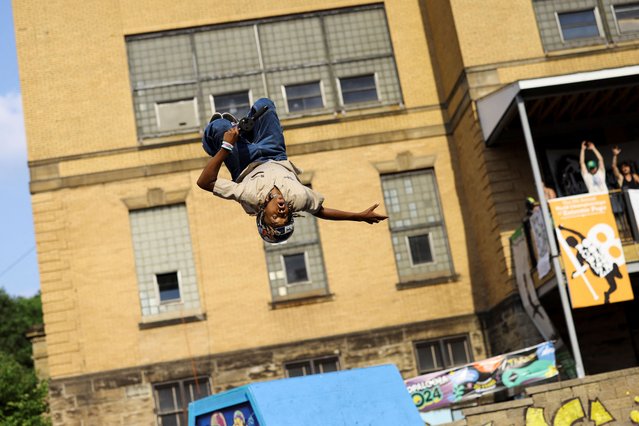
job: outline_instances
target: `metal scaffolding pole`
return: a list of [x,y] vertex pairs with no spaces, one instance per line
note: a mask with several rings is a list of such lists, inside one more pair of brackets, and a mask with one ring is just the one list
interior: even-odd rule
[[538,197],[540,204],[543,217],[546,227],[547,235],[550,248],[553,267],[562,304],[564,315],[568,330],[569,338],[574,358],[578,378],[584,377],[585,373],[569,300],[561,267],[558,256],[558,250],[554,235],[554,232],[546,198],[545,198],[541,175],[525,106],[524,101],[521,95],[517,95],[516,100],[525,140],[531,164]]

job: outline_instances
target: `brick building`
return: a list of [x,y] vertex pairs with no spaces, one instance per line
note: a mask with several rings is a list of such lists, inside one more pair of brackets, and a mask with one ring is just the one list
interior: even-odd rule
[[[607,69],[621,71],[639,62],[638,2],[619,0],[528,1],[392,0],[375,3],[353,0],[216,3],[204,2],[71,0],[45,3],[29,0],[13,2],[28,148],[32,198],[41,281],[46,347],[38,351],[51,379],[51,408],[54,424],[184,424],[185,401],[253,381],[393,362],[408,377],[534,344],[542,340],[521,307],[512,275],[508,238],[521,223],[525,197],[535,193],[535,183],[521,130],[511,114],[504,114],[488,137],[477,116],[477,101],[517,82]],[[266,246],[256,237],[254,221],[234,203],[216,199],[194,185],[207,158],[201,147],[201,130],[215,109],[243,115],[253,101],[265,95],[276,101],[291,160],[304,171],[301,180],[326,196],[326,206],[350,210],[362,209],[379,200],[390,219],[381,225],[318,221],[312,215],[298,219],[295,236],[284,245]],[[557,144],[548,129],[564,134],[565,147],[585,129],[607,143],[619,143],[637,158],[637,74],[613,74],[594,83],[584,78],[534,94],[526,104],[541,103],[531,114],[541,154]],[[637,305],[632,302],[575,315],[588,373],[612,367],[587,361],[607,329],[624,366],[637,366],[637,324],[630,314]],[[545,305],[563,332],[555,279],[537,283]],[[625,249],[636,288],[637,245],[629,237]],[[580,127],[561,121],[567,107]],[[574,109],[589,101],[588,113]],[[585,328],[594,319],[602,329]]]

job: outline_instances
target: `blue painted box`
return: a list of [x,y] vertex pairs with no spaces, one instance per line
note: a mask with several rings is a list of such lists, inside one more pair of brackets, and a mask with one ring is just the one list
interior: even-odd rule
[[350,426],[354,425],[385,426],[393,425],[410,426],[420,426],[424,425],[397,369],[393,364],[380,366],[250,384],[218,394],[207,397],[189,404],[189,426]]

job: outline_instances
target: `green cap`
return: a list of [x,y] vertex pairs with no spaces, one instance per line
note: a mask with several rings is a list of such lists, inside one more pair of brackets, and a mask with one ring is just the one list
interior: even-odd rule
[[588,169],[593,169],[598,167],[598,163],[596,161],[592,160],[591,160],[587,162],[586,165]]

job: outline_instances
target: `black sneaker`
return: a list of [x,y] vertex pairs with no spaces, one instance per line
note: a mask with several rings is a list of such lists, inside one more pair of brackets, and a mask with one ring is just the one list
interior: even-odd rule
[[221,118],[223,118],[229,121],[234,124],[237,123],[238,123],[238,119],[234,116],[231,114],[227,112],[223,113],[222,112]]
[[223,115],[218,112],[214,112],[209,121],[209,123],[210,123],[216,120],[223,118]]

